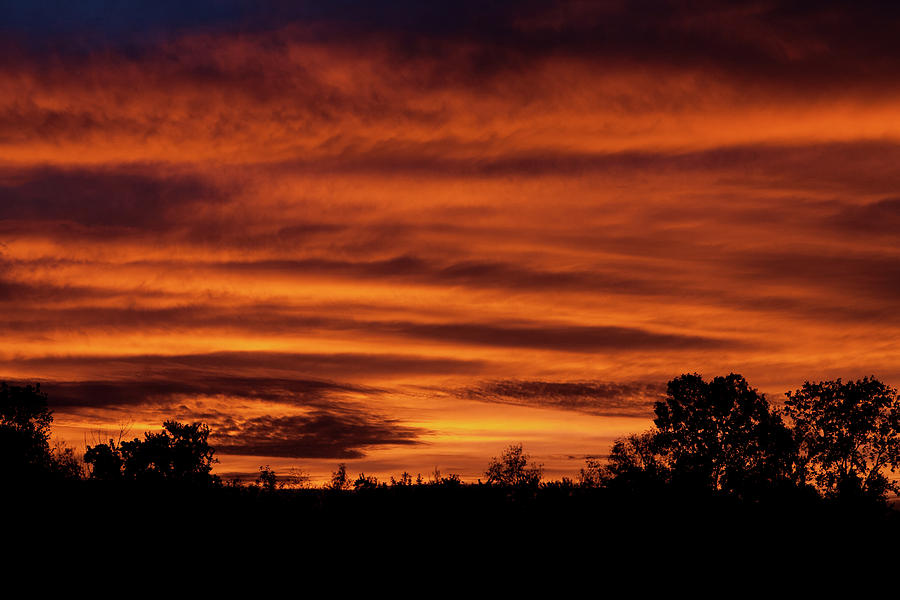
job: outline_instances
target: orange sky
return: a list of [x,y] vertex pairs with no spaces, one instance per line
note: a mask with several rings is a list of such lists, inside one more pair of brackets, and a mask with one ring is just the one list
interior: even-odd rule
[[171,417],[210,423],[224,473],[297,466],[323,478],[341,461],[354,473],[455,472],[471,480],[509,443],[521,441],[552,477],[573,476],[587,455],[604,454],[614,436],[650,427],[651,405],[669,379],[684,372],[741,373],[773,398],[811,379],[873,375],[900,385],[900,319],[894,309],[900,285],[900,87],[893,15],[757,3],[636,10],[637,3],[558,3],[554,8],[498,3],[502,10],[466,19],[413,14],[409,21],[314,13],[240,27],[250,21],[166,23],[160,31],[108,30],[86,42],[80,25],[36,34],[29,21],[3,42],[0,93],[0,378],[44,382],[55,411],[55,434],[78,445],[128,424],[134,435]]

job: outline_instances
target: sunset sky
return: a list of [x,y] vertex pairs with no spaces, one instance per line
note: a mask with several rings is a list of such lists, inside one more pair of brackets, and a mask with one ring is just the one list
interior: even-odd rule
[[807,380],[877,376],[894,387],[900,380],[900,3],[796,2],[277,1],[273,0],[2,2],[0,18],[0,380],[41,382],[55,411],[54,434],[78,447],[128,428],[133,437],[169,418],[209,423],[222,474],[300,467],[320,479],[345,461],[351,474],[454,473],[473,481],[508,444],[520,441],[551,478],[575,475],[586,457],[604,455],[614,437],[651,427],[652,405],[672,377],[691,371],[710,377],[738,371],[775,401]]

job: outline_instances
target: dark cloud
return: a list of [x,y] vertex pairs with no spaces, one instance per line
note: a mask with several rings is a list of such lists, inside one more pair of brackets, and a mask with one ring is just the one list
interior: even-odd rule
[[4,0],[0,4],[0,13],[4,17],[0,31],[23,32],[40,37],[92,34],[104,36],[106,42],[142,39],[161,34],[194,30],[249,31],[283,26],[292,21],[342,23],[356,31],[364,30],[407,29],[432,32],[451,31],[480,22],[496,21],[504,17],[504,12],[516,6],[528,9],[528,2],[506,2],[486,3],[433,1],[425,4],[406,0],[379,1],[359,0],[333,0],[327,3],[300,0],[287,2],[283,0],[140,0],[127,3],[111,3],[105,0],[86,0],[76,3],[41,0],[26,3]]
[[874,306],[868,306],[858,302],[841,302],[843,294],[835,297],[830,294],[814,294],[803,297],[794,296],[776,296],[768,295],[754,296],[749,293],[743,294],[723,294],[716,298],[717,304],[748,311],[760,312],[805,320],[812,323],[849,325],[878,323],[894,325],[900,323],[900,314],[886,302],[876,302]]
[[659,383],[572,382],[503,380],[486,383],[459,391],[458,395],[465,398],[492,403],[508,404],[575,411],[602,416],[646,417],[652,414],[653,403],[661,398],[665,391],[665,384]]
[[[4,311],[0,313],[0,328],[26,330],[30,327],[37,329],[54,327],[47,318],[52,312],[69,310],[50,308],[54,305],[76,302],[86,302],[89,306],[82,309],[85,313],[71,314],[72,318],[80,318],[100,309],[89,304],[127,298],[131,303],[137,295],[144,299],[172,298],[172,294],[145,286],[135,288],[66,283],[58,284],[31,276],[25,281],[9,276],[13,273],[30,275],[36,270],[51,269],[80,263],[64,259],[46,258],[23,261],[12,259],[4,259],[0,249],[0,303],[5,304]],[[0,222],[0,235],[5,230]]]
[[[246,214],[226,216],[206,209],[223,205],[236,196],[242,185],[235,176],[227,184],[196,174],[168,172],[164,167],[148,165],[141,168],[0,169],[0,235],[11,236],[24,233],[65,238],[116,236],[144,232],[151,234],[178,233],[180,242],[223,248],[264,248],[292,251],[311,241],[322,245],[379,244],[399,244],[422,231],[404,222],[358,225],[332,220],[307,220],[283,224],[260,231],[248,231]],[[324,157],[273,164],[250,171],[258,178],[302,169],[314,173],[345,172],[399,173],[422,171],[437,177],[489,177],[599,174],[614,177],[684,177],[692,172],[717,179],[721,184],[756,189],[800,190],[871,196],[891,193],[900,187],[900,143],[859,141],[855,142],[788,145],[765,144],[730,146],[690,152],[636,151],[594,154],[575,154],[551,150],[523,155],[512,152],[489,158],[446,158],[436,148],[426,151],[363,153],[346,152],[339,160]],[[292,259],[219,263],[224,269],[332,274],[337,276],[428,278],[462,284],[494,281],[517,288],[602,288],[652,293],[660,282],[601,270],[540,271],[522,265],[486,260],[469,260],[440,264],[410,253],[379,260]],[[890,197],[865,206],[842,206],[827,225],[861,232],[890,233],[897,218],[897,200]],[[701,216],[712,221],[720,218],[727,205],[713,211],[703,202]],[[786,213],[759,210],[743,217],[770,220]],[[479,235],[461,222],[454,225],[460,232]]]
[[575,176],[588,174],[649,177],[682,176],[686,173],[712,174],[726,184],[741,183],[764,187],[848,190],[858,193],[887,193],[900,185],[900,175],[893,166],[900,158],[900,144],[890,141],[863,141],[777,144],[768,143],[722,146],[700,150],[631,150],[618,152],[578,153],[555,149],[520,151],[511,151],[488,157],[472,152],[470,157],[448,157],[442,141],[397,151],[389,147],[381,147],[375,152],[347,150],[340,158],[297,159],[270,164],[266,168],[274,172],[343,173],[424,173],[438,178],[479,177],[537,177],[551,175]]
[[226,373],[231,377],[249,377],[290,379],[332,379],[342,381],[352,380],[358,377],[373,377],[389,375],[442,374],[473,374],[485,370],[483,361],[436,357],[383,354],[340,353],[332,354],[234,351],[199,354],[116,356],[49,356],[26,358],[10,358],[0,364],[15,370],[39,371],[46,374],[46,379],[63,379],[53,373],[77,370],[84,380],[136,379],[135,373],[142,378],[175,381],[188,381],[193,378]]
[[[202,420],[212,429],[212,441],[218,453],[298,458],[362,458],[367,448],[388,445],[411,445],[421,443],[418,439],[425,431],[372,412],[360,404],[346,400],[346,392],[377,394],[379,390],[324,381],[192,374],[186,373],[178,380],[141,379],[106,381],[44,381],[41,385],[54,409],[77,413],[80,409],[163,408],[180,420]],[[215,409],[207,410],[186,407],[181,403],[195,396],[220,395],[247,400],[275,402],[287,407],[302,407],[310,411],[302,415],[268,416],[247,419]]]
[[0,259],[0,303],[13,304],[17,308],[0,317],[0,322],[7,318],[5,325],[12,328],[25,328],[24,324],[19,321],[19,317],[12,316],[20,308],[32,303],[53,302],[64,300],[96,299],[101,297],[108,298],[118,293],[114,290],[75,285],[58,285],[35,283],[28,283],[12,280],[4,279],[2,272],[4,268],[2,259]]
[[52,406],[60,408],[109,408],[139,406],[172,406],[186,399],[199,396],[222,396],[252,400],[270,401],[303,406],[324,405],[347,392],[377,393],[372,389],[325,381],[231,376],[224,374],[210,374],[182,373],[179,379],[154,379],[150,378],[89,381],[47,381],[42,384],[43,389],[47,392]]
[[[724,78],[755,82],[756,87],[799,89],[819,88],[840,91],[842,86],[897,87],[895,79],[900,64],[896,28],[900,15],[898,6],[876,1],[855,3],[827,2],[694,2],[648,1],[627,2],[492,3],[489,10],[474,8],[475,3],[440,3],[441,8],[424,11],[412,9],[399,23],[416,23],[427,31],[428,17],[442,17],[446,24],[438,43],[433,32],[416,35],[414,26],[404,35],[387,25],[394,37],[397,57],[429,56],[442,66],[432,79],[483,85],[491,76],[511,72],[525,72],[544,59],[555,57],[588,61],[602,66],[657,65],[667,69],[705,70]],[[466,42],[471,50],[452,61],[447,47]]]
[[[841,93],[848,88],[897,89],[900,47],[896,34],[900,11],[895,4],[882,2],[760,2],[749,0],[732,2],[634,1],[630,2],[446,1],[435,2],[347,0],[332,2],[252,2],[244,0],[140,3],[78,2],[0,2],[0,30],[25,45],[71,58],[109,44],[118,46],[120,53],[141,56],[143,46],[194,32],[228,35],[240,31],[262,32],[274,49],[296,37],[360,51],[373,47],[390,49],[389,65],[411,64],[418,65],[417,83],[421,86],[462,85],[481,88],[500,76],[531,72],[544,61],[555,58],[582,61],[606,68],[645,66],[710,72],[715,76],[755,84],[748,91],[764,88],[781,91],[818,89]],[[294,25],[279,38],[271,32],[287,25]]]
[[845,233],[857,235],[877,235],[900,236],[900,198],[893,197],[866,204],[850,206],[844,208],[828,220],[829,225]]
[[461,324],[434,325],[420,324],[403,324],[396,329],[407,334],[460,343],[495,346],[543,349],[547,350],[587,352],[616,350],[623,352],[653,349],[661,350],[735,347],[745,345],[735,340],[689,335],[659,333],[633,327],[559,325],[509,325]]
[[299,314],[286,307],[258,306],[235,309],[224,309],[213,306],[201,306],[158,309],[99,308],[20,311],[11,311],[7,318],[0,317],[0,326],[10,331],[28,331],[32,332],[66,330],[90,331],[101,330],[192,330],[205,329],[236,330],[246,333],[272,335],[310,334],[320,332],[353,332],[374,336],[387,336],[471,345],[582,352],[614,350],[623,352],[652,349],[669,350],[676,349],[738,347],[747,345],[732,339],[658,332],[634,327],[610,326],[586,326],[544,323],[539,321],[422,323],[406,321],[364,321]]
[[472,260],[456,262],[443,262],[412,255],[403,255],[381,260],[346,260],[322,259],[234,261],[209,264],[205,266],[227,272],[266,273],[299,277],[329,277],[359,279],[393,279],[419,283],[528,290],[607,291],[617,293],[657,293],[661,291],[659,283],[645,279],[628,276],[608,269],[559,271],[537,269],[524,265],[495,261]]
[[6,170],[0,173],[0,220],[13,220],[47,222],[61,221],[88,227],[150,229],[175,226],[198,204],[221,201],[224,193],[196,176],[182,175],[168,175],[158,172],[145,172],[123,169],[96,170],[86,169],[36,169],[25,171]]
[[19,31],[38,36],[93,33],[113,36],[176,27],[186,27],[218,22],[241,16],[241,6],[247,7],[248,3],[240,0],[174,2],[169,0],[126,3],[91,0],[75,3],[47,0],[23,3],[12,0],[3,0],[0,4],[0,13],[3,17],[2,31]]
[[318,411],[310,414],[278,417],[268,416],[249,419],[228,418],[213,426],[212,442],[219,454],[230,454],[296,458],[325,458],[348,459],[363,458],[365,449],[389,445],[412,445],[421,443],[419,438],[425,431],[418,428],[406,426],[397,421],[359,409],[346,409],[342,410]]
[[147,133],[146,124],[131,118],[106,114],[95,106],[68,106],[64,108],[50,108],[21,103],[17,103],[0,109],[0,143],[14,143],[37,139],[73,140],[94,133],[115,131],[139,135]]
[[[342,233],[350,229],[349,225],[340,223],[307,221],[294,223],[290,225],[259,231],[248,231],[244,217],[231,220],[213,219],[208,222],[197,221],[181,232],[180,240],[187,244],[217,248],[231,248],[250,251],[254,250],[277,251],[289,254],[311,243],[322,242],[326,244],[338,244]],[[360,235],[360,231],[355,230],[354,235]]]
[[781,281],[809,290],[819,290],[829,296],[838,298],[842,297],[854,302],[859,302],[864,298],[883,301],[893,301],[900,293],[900,257],[885,253],[839,252],[824,246],[820,253],[804,252],[771,252],[734,258],[734,266],[743,269],[746,275],[760,281]]

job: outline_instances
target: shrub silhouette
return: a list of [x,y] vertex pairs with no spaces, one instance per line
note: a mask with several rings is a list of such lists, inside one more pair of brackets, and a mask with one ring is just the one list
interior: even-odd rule
[[163,422],[163,431],[155,433],[146,432],[143,440],[137,438],[117,445],[112,441],[86,448],[85,461],[92,466],[92,477],[96,479],[123,479],[150,482],[178,482],[196,484],[208,484],[217,482],[217,478],[211,475],[212,466],[216,461],[213,448],[208,445],[209,427],[201,423],[183,424],[171,420]]
[[399,479],[395,479],[392,475],[390,478],[390,483],[391,487],[407,487],[413,485],[413,481],[412,477],[408,472],[405,471],[400,475]]
[[623,491],[649,491],[671,481],[671,472],[668,465],[667,457],[660,453],[658,432],[649,431],[641,434],[632,434],[616,441],[612,447],[605,465],[598,459],[588,459],[585,466],[579,474],[579,482],[581,486],[590,488],[606,486]]
[[524,453],[523,447],[520,443],[508,446],[499,458],[492,458],[485,475],[488,484],[520,487],[524,486],[535,487],[539,485],[543,475],[543,467],[534,463],[529,464],[530,457]]
[[[433,486],[457,487],[463,484],[458,474],[450,474],[444,477],[440,471],[436,466],[433,471],[431,479],[428,483]],[[405,472],[404,475],[408,475]]]
[[378,481],[376,477],[372,476],[368,476],[364,473],[360,473],[357,478],[353,483],[354,489],[358,491],[363,490],[374,489],[378,487]]

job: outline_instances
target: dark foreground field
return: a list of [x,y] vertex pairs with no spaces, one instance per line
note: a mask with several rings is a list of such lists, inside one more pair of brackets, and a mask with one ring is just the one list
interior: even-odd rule
[[890,510],[840,506],[809,498],[780,498],[757,504],[740,504],[726,498],[671,496],[615,497],[602,490],[552,488],[520,490],[489,486],[383,488],[347,491],[317,489],[264,491],[250,488],[180,489],[176,487],[148,487],[80,481],[49,489],[19,490],[7,511],[6,548],[15,550],[4,563],[6,573],[29,573],[35,567],[80,586],[86,575],[99,582],[114,576],[125,589],[163,590],[171,586],[200,595],[232,596],[238,590],[252,598],[289,591],[301,595],[455,597],[469,595],[547,597],[601,595],[602,590],[630,589],[640,595],[724,597],[785,591],[831,590],[839,580],[850,580],[863,591],[891,577],[899,555],[900,515]]
[[107,539],[135,547],[165,542],[171,546],[199,544],[238,549],[249,542],[256,546],[277,540],[297,548],[307,544],[356,548],[417,547],[468,544],[470,553],[492,546],[509,544],[523,550],[557,548],[564,553],[587,543],[593,550],[630,549],[650,554],[688,548],[708,552],[728,548],[761,549],[774,555],[789,551],[792,546],[824,549],[850,540],[861,552],[875,543],[900,541],[900,513],[888,507],[851,505],[825,501],[811,495],[785,495],[748,503],[724,497],[663,492],[650,496],[612,494],[609,490],[547,485],[538,489],[518,489],[484,485],[382,487],[369,490],[287,489],[270,491],[247,486],[203,488],[99,482],[86,480],[42,485],[7,492],[9,525],[31,530],[39,538]]

